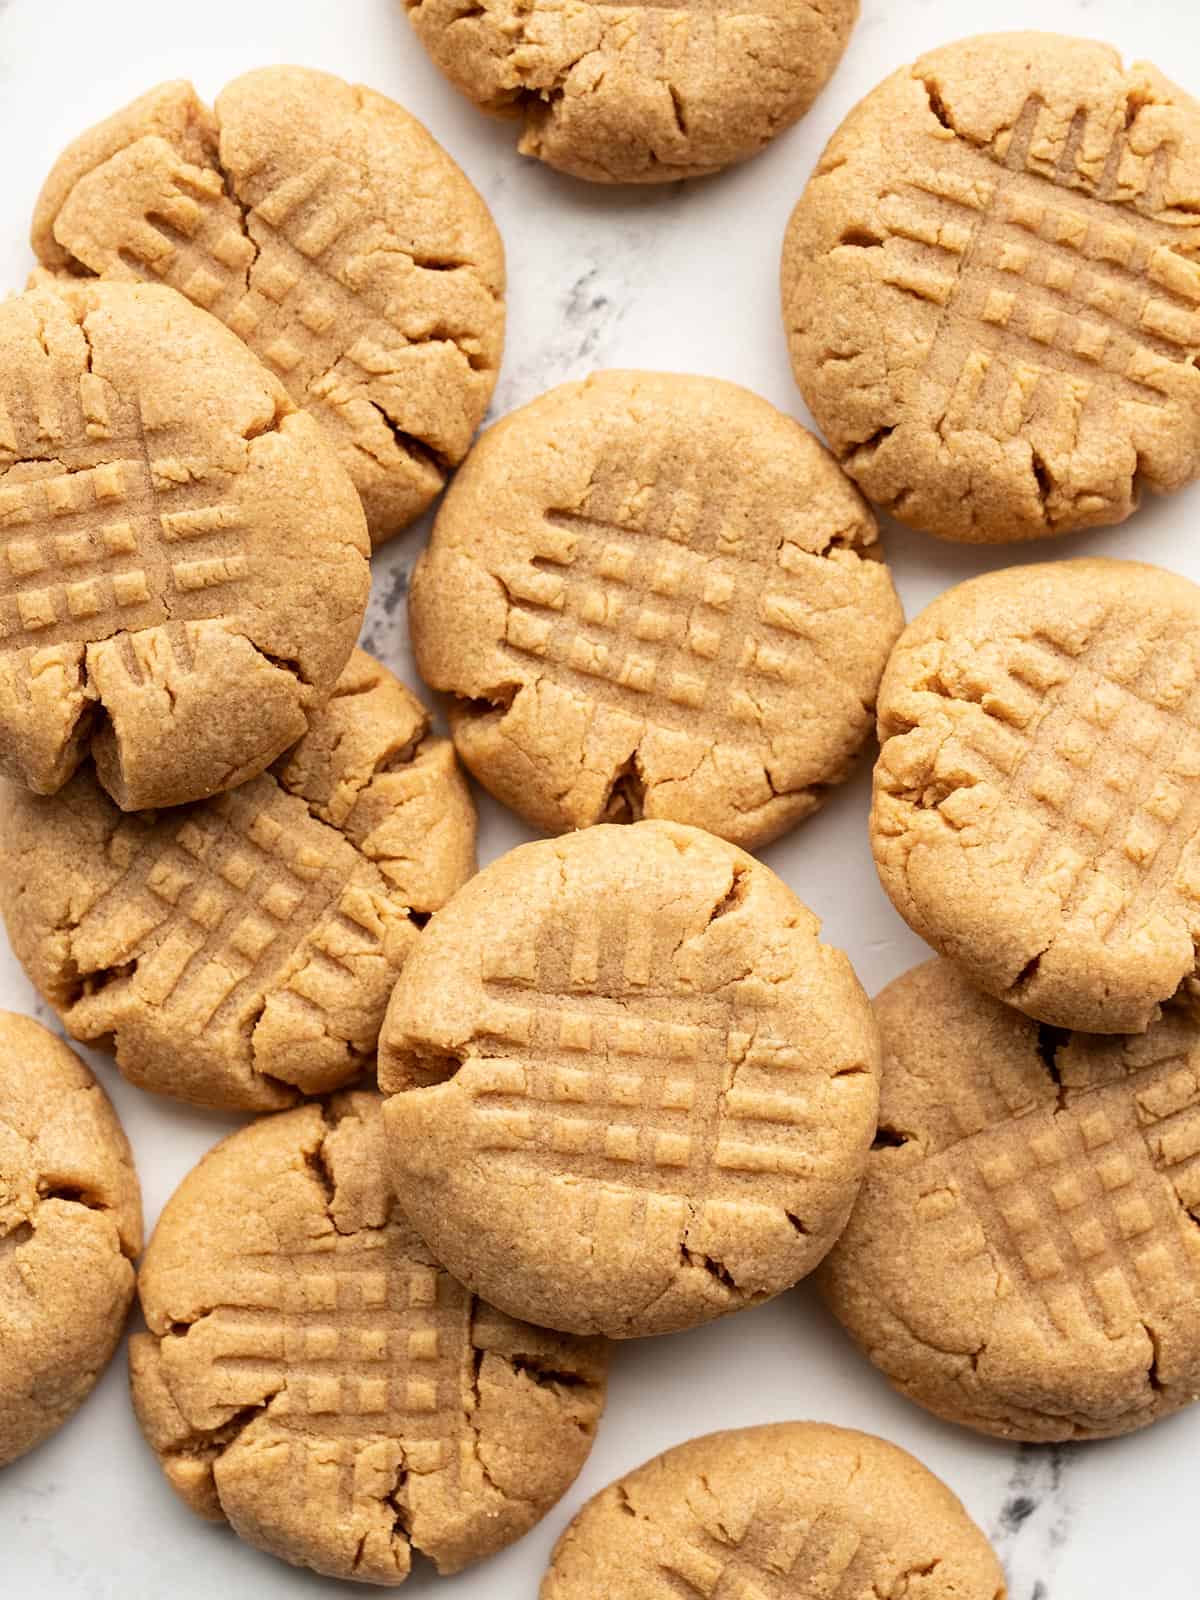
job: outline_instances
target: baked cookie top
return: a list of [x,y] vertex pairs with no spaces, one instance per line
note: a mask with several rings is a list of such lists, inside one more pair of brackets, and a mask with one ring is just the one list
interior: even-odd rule
[[123,810],[181,803],[224,790],[257,774],[300,736],[344,666],[361,622],[369,588],[366,529],[351,485],[318,430],[249,351],[220,324],[164,287],[93,283],[35,290],[0,304],[0,770],[42,794],[57,791],[90,752],[100,781]]
[[0,1467],[30,1449],[62,1425],[87,1396],[110,1359],[121,1335],[134,1288],[133,1260],[141,1249],[142,1227],[140,1193],[128,1143],[110,1102],[84,1063],[58,1039],[29,1018],[0,1011]]
[[575,1478],[589,1451],[604,1400],[607,1352],[601,1341],[580,1341],[512,1321],[468,1293],[441,1268],[413,1233],[387,1191],[377,1095],[353,1092],[257,1121],[223,1140],[185,1179],[162,1213],[139,1274],[139,1294],[149,1330],[130,1341],[133,1397],[139,1420],[173,1487],[199,1515],[229,1522],[245,1540],[286,1560],[332,1577],[396,1586],[408,1576],[414,1550],[429,1556],[446,1575],[509,1544],[539,1520]]
[[766,1299],[802,1278],[828,1250],[848,1215],[875,1125],[878,1044],[870,1008],[844,954],[819,942],[817,920],[768,868],[712,836],[676,824],[642,822],[626,828],[603,826],[518,848],[483,870],[431,923],[396,989],[381,1037],[379,1068],[396,1190],[414,1225],[455,1276],[512,1314],[567,1331],[625,1337],[686,1328]]
[[749,391],[708,377],[613,371],[555,389],[487,431],[456,479],[438,515],[430,545],[417,564],[410,592],[411,630],[420,671],[430,685],[456,695],[451,724],[460,755],[483,784],[534,825],[554,833],[603,821],[661,818],[702,826],[749,849],[763,844],[819,807],[831,785],[846,777],[869,731],[878,678],[904,620],[869,509],[827,453],[803,427]]
[[840,61],[859,10],[858,0],[822,0],[812,5],[789,0],[666,0],[657,4],[584,3],[566,10],[544,1],[524,7],[513,0],[486,0],[468,12],[455,0],[404,0],[413,27],[437,64],[457,87],[483,109],[519,117],[524,125],[519,150],[573,176],[601,182],[660,182],[702,176],[753,155],[806,112]]
[[1043,33],[1016,33],[968,39],[937,49],[887,79],[852,112],[832,140],[793,215],[782,256],[784,315],[797,382],[834,452],[870,498],[911,526],[970,543],[1032,538],[1125,519],[1135,508],[1141,484],[1163,493],[1191,481],[1200,469],[1200,269],[1196,261],[1200,203],[1200,106],[1150,65],[1125,67],[1105,45]]
[[1123,1037],[1070,1034],[1037,1024],[979,992],[949,962],[933,961],[897,979],[875,1001],[885,1052],[879,1135],[850,1224],[820,1272],[821,1288],[854,1339],[904,1394],[941,1415],[993,1435],[1030,1440],[1094,1438],[1132,1431],[1193,1401],[1200,1385],[1200,1026],[1182,1010],[1171,1010],[1145,1034]]
[[883,886],[909,924],[939,952],[959,962],[980,987],[1046,1023],[1110,1033],[1142,1030],[1195,970],[1200,930],[1200,588],[1181,577],[1138,563],[1092,558],[997,571],[945,592],[905,631],[891,658],[879,696],[879,754],[870,837]]
[[364,653],[357,650],[305,738],[266,774],[212,801],[124,818],[88,773],[81,773],[57,796],[42,799],[9,786],[0,807],[0,901],[15,954],[75,1038],[112,1045],[122,1073],[145,1088],[207,1106],[269,1110],[346,1083],[370,1064],[392,985],[417,936],[418,922],[441,905],[474,869],[475,813],[448,740],[429,737],[429,714],[401,683]]
[[81,136],[61,156],[41,190],[31,237],[40,260],[53,271],[164,282],[221,319],[276,373],[293,399],[319,422],[361,495],[376,544],[402,529],[428,506],[466,450],[488,404],[497,374],[504,333],[504,252],[490,213],[464,174],[421,124],[381,94],[318,71],[287,66],[256,70],[229,83],[210,112],[187,82],[164,83]]
[[835,1595],[927,1596],[932,1600],[1001,1600],[1006,1592],[1001,1566],[983,1535],[950,1490],[904,1450],[872,1436],[817,1423],[789,1422],[708,1435],[677,1446],[606,1488],[585,1506],[560,1540],[540,1592],[541,1600],[672,1600],[684,1594],[770,1596],[814,1600]]

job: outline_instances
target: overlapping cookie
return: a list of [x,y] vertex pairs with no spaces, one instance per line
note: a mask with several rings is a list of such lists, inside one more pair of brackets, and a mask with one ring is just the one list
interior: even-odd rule
[[429,714],[395,678],[362,652],[356,652],[306,737],[266,774],[212,801],[123,817],[89,773],[81,773],[56,797],[38,797],[9,786],[0,809],[0,900],[14,952],[74,1037],[111,1046],[123,1074],[144,1087],[201,1105],[268,1110],[348,1082],[369,1066],[392,987],[425,918],[447,899],[474,870],[475,812],[448,741],[429,737]]
[[131,1340],[132,1397],[144,1431],[174,1489],[199,1516],[230,1523],[241,1537],[281,1558],[332,1577],[389,1585],[403,1583],[418,1551],[447,1575],[510,1544],[544,1515],[574,1479],[587,1456],[605,1397],[606,1352],[602,1342],[566,1338],[513,1321],[467,1292],[429,1254],[395,1205],[385,1179],[378,1095],[357,1091],[260,1120],[225,1139],[186,1177],[163,1211],[139,1273],[139,1292],[149,1331]]

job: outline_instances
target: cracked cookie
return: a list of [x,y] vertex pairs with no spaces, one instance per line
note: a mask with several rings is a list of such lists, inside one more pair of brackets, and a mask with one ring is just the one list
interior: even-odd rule
[[503,247],[487,208],[464,174],[419,122],[386,97],[322,72],[285,66],[257,70],[230,82],[209,112],[186,81],[163,84],[83,135],[60,156],[37,203],[31,239],[40,261],[55,272],[162,281],[221,319],[276,373],[294,400],[320,423],[360,494],[377,545],[407,525],[431,503],[464,453],[487,407],[497,374],[505,328]]
[[791,219],[783,254],[783,309],[797,383],[833,450],[865,493],[902,521],[948,539],[982,543],[1031,539],[1128,518],[1143,486],[1161,493],[1181,488],[1200,472],[1200,277],[1195,238],[1200,198],[1200,105],[1146,63],[1126,68],[1109,46],[1043,33],[1017,33],[968,39],[937,49],[890,77],[856,108],[833,137]]
[[859,0],[683,0],[672,6],[588,2],[565,9],[543,0],[524,6],[513,0],[483,0],[465,10],[460,0],[403,0],[413,27],[433,59],[454,85],[482,109],[521,120],[519,151],[576,177],[607,183],[664,182],[702,176],[754,155],[807,111],[839,63],[858,13]]
[[819,941],[817,920],[769,869],[712,835],[671,823],[642,822],[623,828],[602,826],[518,848],[483,870],[434,918],[394,992],[380,1040],[379,1069],[395,1189],[416,1228],[456,1277],[513,1315],[576,1333],[629,1337],[683,1329],[765,1300],[802,1279],[829,1249],[849,1214],[875,1125],[879,1044],[871,1010],[845,955]]
[[699,825],[749,849],[763,845],[818,808],[831,785],[845,779],[870,731],[879,675],[904,621],[888,568],[880,557],[875,521],[858,493],[811,434],[760,397],[710,377],[606,371],[551,391],[486,432],[452,486],[414,575],[409,599],[412,639],[423,678],[458,698],[449,715],[459,755],[483,785],[532,824],[551,832],[646,816]]
[[997,1556],[953,1493],[910,1454],[876,1437],[826,1424],[786,1422],[713,1434],[676,1446],[606,1488],[585,1505],[560,1540],[540,1590],[541,1600],[673,1600],[682,1595],[783,1596],[801,1600],[844,1594],[886,1600],[1003,1600],[1007,1592]]
[[905,631],[891,658],[879,695],[879,753],[870,839],[883,886],[906,921],[940,953],[959,962],[980,987],[1045,1023],[1106,1033],[1145,1030],[1163,1002],[1196,976],[1200,932],[1200,587],[1160,569],[1128,561],[1088,559],[996,571],[945,592]]
[[86,1399],[117,1347],[134,1290],[133,1259],[141,1249],[142,1227],[140,1193],[129,1146],[114,1109],[87,1067],[58,1039],[29,1018],[0,1011],[0,1466],[7,1464],[56,1431]]
[[392,986],[424,920],[468,878],[474,867],[475,813],[448,740],[429,737],[429,715],[407,689],[362,651],[356,651],[306,737],[268,772],[234,791],[188,807],[125,817],[86,772],[77,775],[57,797],[37,797],[10,786],[0,802],[0,902],[14,952],[74,1037],[112,1048],[123,1075],[145,1088],[205,1106],[270,1110],[347,1083],[370,1064]]
[[404,1581],[418,1552],[449,1574],[510,1544],[541,1518],[572,1482],[587,1457],[604,1402],[607,1353],[602,1341],[580,1341],[515,1322],[472,1296],[435,1261],[410,1228],[387,1189],[378,1095],[351,1092],[258,1121],[224,1139],[185,1179],[162,1213],[139,1274],[139,1295],[150,1332],[130,1340],[132,1392],[139,1421],[173,1488],[199,1516],[228,1521],[241,1537],[276,1556],[331,1577],[394,1585]]
[[1132,1431],[1195,1401],[1200,1383],[1200,1026],[1182,1009],[1170,1009],[1147,1033],[1121,1037],[1074,1034],[1035,1023],[977,991],[951,963],[933,960],[896,980],[875,1001],[885,1047],[879,1133],[849,1226],[822,1268],[818,1280],[833,1310],[862,1350],[906,1396],[943,1417],[996,1436],[1036,1441],[1107,1437]]
[[369,587],[367,532],[352,487],[317,428],[246,348],[215,320],[161,287],[93,283],[34,290],[0,304],[0,770],[44,795],[58,791],[90,753],[100,782],[123,810],[178,804],[215,794],[254,776],[301,736],[347,661],[362,619]]

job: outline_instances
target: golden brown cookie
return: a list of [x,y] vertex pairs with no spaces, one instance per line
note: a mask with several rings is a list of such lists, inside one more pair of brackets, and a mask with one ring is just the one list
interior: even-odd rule
[[404,0],[412,25],[432,57],[455,86],[484,110],[518,118],[524,123],[519,150],[573,176],[601,182],[662,182],[706,175],[753,155],[808,110],[839,62],[859,10],[858,0],[755,0],[753,6],[728,0],[680,0],[675,4],[580,3],[565,9],[543,0],[528,6],[509,0],[486,0],[466,11],[459,0]]
[[1195,1400],[1200,1383],[1200,1025],[1183,1010],[1171,1010],[1144,1035],[1115,1037],[1067,1033],[1037,1024],[974,989],[951,963],[934,960],[896,980],[876,1000],[885,1053],[879,1136],[849,1225],[819,1277],[832,1308],[862,1349],[904,1394],[944,1417],[998,1436],[1031,1440],[1091,1438],[1127,1433]]
[[1044,1022],[1101,1032],[1141,1031],[1197,969],[1196,943],[1200,938],[1200,588],[1181,577],[1137,563],[1095,559],[1011,569],[986,575],[945,592],[905,631],[892,657],[879,695],[880,754],[871,827],[872,845],[883,885],[909,924],[942,954],[960,962],[979,986]]
[[717,838],[671,823],[641,822],[626,828],[603,826],[518,848],[483,870],[433,919],[395,991],[381,1037],[379,1069],[396,1191],[417,1229],[457,1278],[511,1314],[572,1332],[628,1337],[689,1327],[769,1298],[801,1279],[829,1249],[848,1216],[876,1122],[878,1042],[870,1008],[844,954],[819,942],[817,920],[769,869]]
[[166,282],[227,323],[277,374],[294,400],[319,421],[359,491],[376,544],[402,529],[428,506],[468,447],[494,389],[505,329],[503,248],[488,209],[462,172],[419,122],[385,96],[319,71],[271,66],[230,82],[209,112],[186,81],[163,84],[83,135],[62,154],[41,191],[31,238],[41,262],[56,271]]
[[700,825],[749,849],[762,845],[819,807],[831,785],[845,778],[869,733],[878,681],[903,619],[870,510],[808,431],[747,390],[707,377],[608,371],[548,393],[487,432],[454,482],[414,576],[410,600],[412,637],[423,678],[458,697],[450,719],[460,756],[484,785],[534,825],[551,832],[644,816]]
[[429,737],[429,713],[389,672],[357,650],[309,732],[270,772],[229,793],[189,807],[123,817],[86,772],[52,799],[8,787],[0,801],[0,903],[15,953],[74,1037],[114,1048],[120,1071],[142,1087],[207,1106],[269,1110],[346,1083],[369,1065],[392,986],[417,937],[417,925],[462,884],[474,868],[475,813],[448,740]]
[[133,1259],[142,1248],[141,1196],[129,1146],[113,1108],[87,1067],[58,1039],[28,1018],[0,1011],[0,1467],[13,1460],[57,1430],[85,1400],[119,1343],[134,1289]]
[[906,1451],[873,1436],[818,1423],[787,1422],[708,1435],[675,1447],[609,1486],[587,1504],[561,1538],[540,1591],[541,1600],[678,1600],[685,1596],[826,1600],[836,1595],[896,1600],[1003,1600],[1007,1592],[997,1557],[954,1494]]
[[828,147],[791,220],[782,257],[784,315],[796,379],[832,449],[867,495],[906,523],[950,539],[984,543],[1035,538],[1127,518],[1143,486],[1168,493],[1200,473],[1200,271],[1194,242],[1200,197],[1200,105],[1146,63],[1125,69],[1115,51],[1101,44],[1038,32],[970,38],[935,50],[887,79],[850,114]]
[[131,1340],[132,1397],[143,1429],[175,1491],[202,1517],[228,1521],[241,1537],[278,1557],[332,1577],[395,1585],[405,1581],[416,1550],[448,1574],[511,1543],[543,1516],[571,1483],[586,1459],[604,1402],[607,1355],[602,1341],[579,1341],[514,1322],[470,1294],[433,1260],[387,1192],[378,1095],[355,1091],[258,1121],[226,1138],[190,1173],[164,1209],[139,1274],[139,1294],[150,1331]]
[[102,783],[123,810],[177,804],[214,794],[254,776],[301,736],[345,664],[361,623],[369,587],[367,531],[351,485],[312,419],[295,411],[281,386],[221,324],[162,287],[93,283],[32,291],[0,304],[0,770],[42,794],[58,791],[90,752]]

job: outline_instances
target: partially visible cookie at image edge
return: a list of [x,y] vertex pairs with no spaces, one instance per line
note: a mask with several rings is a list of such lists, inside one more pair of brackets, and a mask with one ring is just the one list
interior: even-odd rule
[[214,794],[254,776],[301,736],[346,663],[362,620],[369,588],[367,529],[352,486],[318,429],[247,349],[214,319],[161,286],[80,282],[26,293],[0,304],[0,771],[41,793],[55,793],[90,753],[103,786],[124,810],[178,804]]
[[100,1377],[120,1340],[134,1289],[133,1261],[142,1247],[141,1197],[129,1145],[112,1105],[84,1063],[57,1038],[28,1017],[0,1011],[0,1466],[6,1465],[53,1433],[77,1410]]
[[674,1447],[610,1485],[587,1503],[559,1540],[539,1600],[674,1600],[683,1595],[791,1596],[803,1600],[836,1595],[909,1596],[926,1600],[1003,1600],[1007,1593],[1000,1562],[953,1492],[907,1452],[874,1436],[819,1423],[787,1422],[711,1434]]
[[486,0],[467,12],[454,0],[403,0],[414,29],[436,63],[465,95],[485,110],[520,118],[523,127],[519,150],[573,176],[600,182],[664,182],[702,176],[752,156],[807,111],[841,58],[859,11],[858,0],[827,0],[811,5],[785,0],[757,0],[753,6],[728,0],[696,0],[666,8],[588,2],[566,10],[546,3],[523,9],[512,0]]
[[460,755],[484,786],[534,825],[551,832],[644,816],[700,826],[753,850],[815,811],[850,770],[870,731],[877,684],[903,618],[873,517],[857,492],[811,434],[760,397],[731,383],[690,375],[611,370],[552,390],[487,431],[452,486],[412,579],[409,622],[420,672],[433,687],[454,694],[450,723]]
[[354,1091],[252,1123],[224,1140],[185,1178],[163,1211],[139,1273],[139,1292],[149,1331],[130,1341],[132,1392],[139,1421],[170,1482],[189,1508],[286,1561],[333,1577],[394,1586],[403,1582],[418,1551],[447,1575],[510,1544],[538,1521],[569,1486],[587,1458],[604,1402],[607,1353],[603,1342],[575,1340],[513,1321],[469,1294],[433,1258],[409,1228],[385,1184],[378,1095]]
[[1200,104],[1146,63],[1124,68],[1116,52],[1101,44],[1040,32],[970,38],[938,48],[884,81],[853,110],[829,145],[791,219],[783,254],[783,309],[796,379],[830,446],[869,498],[911,526],[969,543],[1026,540],[1127,518],[1143,486],[1165,493],[1189,483],[1200,470],[1200,269],[1195,259],[1196,214],[1200,204]]
[[885,1044],[880,1129],[850,1224],[817,1275],[828,1301],[855,1341],[903,1394],[945,1418],[1000,1437],[1037,1441],[1103,1437],[1128,1433],[1192,1403],[1200,1392],[1200,1027],[1183,1009],[1172,1009],[1145,1034],[1117,1037],[1071,1034],[1037,1024],[974,989],[952,964],[938,960],[916,968],[892,983],[874,1002]]
[[16,956],[74,1037],[112,1047],[123,1074],[144,1087],[194,1103],[232,1109],[272,1109],[346,1083],[369,1066],[394,980],[417,939],[418,923],[444,903],[474,869],[475,811],[449,742],[429,735],[429,714],[401,683],[364,653],[357,650],[307,736],[266,774],[210,802],[123,818],[88,773],[80,773],[57,797],[37,797],[8,787],[0,811],[0,904]]
[[466,450],[487,406],[496,379],[504,333],[504,254],[491,214],[465,175],[419,122],[382,94],[319,71],[280,65],[250,72],[226,85],[210,112],[187,82],[164,83],[82,135],[60,156],[39,197],[31,239],[41,262],[56,272],[167,283],[216,316],[248,344],[322,428],[358,489],[376,545],[399,531],[426,509]]
[[911,927],[985,990],[1047,1024],[1110,1033],[1141,1031],[1155,1018],[1160,1005],[1196,977],[1200,916],[1200,588],[1183,577],[1144,564],[1106,559],[1081,559],[995,571],[944,592],[905,630],[891,657],[878,698],[880,753],[875,774],[871,843],[883,887]]

